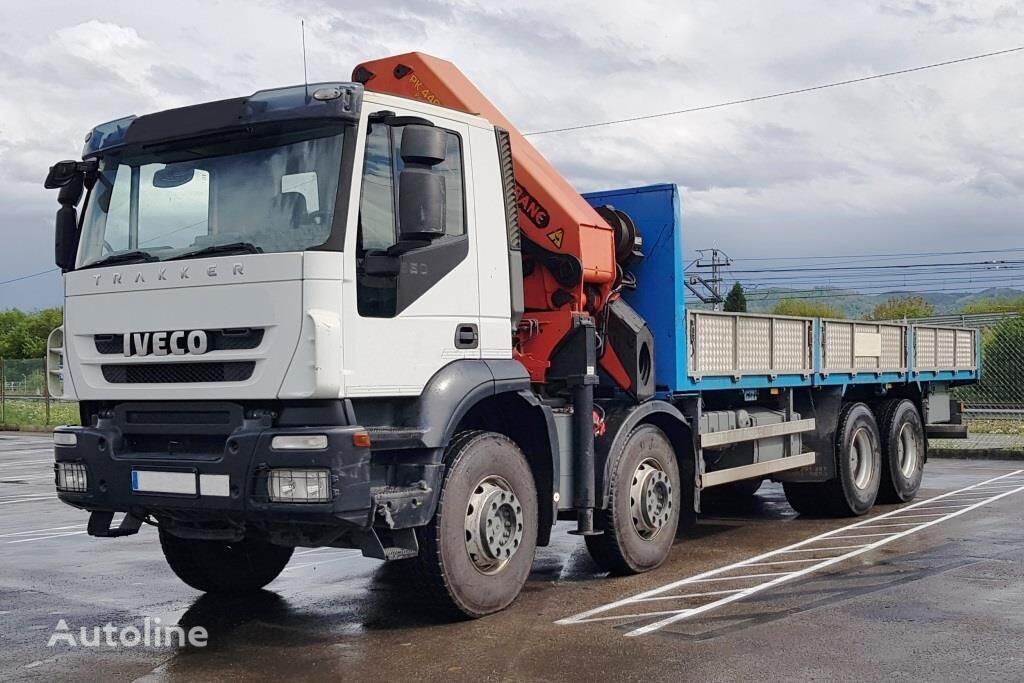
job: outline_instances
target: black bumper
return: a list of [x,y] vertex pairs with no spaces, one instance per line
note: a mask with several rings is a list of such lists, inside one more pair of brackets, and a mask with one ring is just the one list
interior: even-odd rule
[[[352,437],[366,431],[360,426],[274,427],[248,419],[223,436],[204,434],[202,427],[181,426],[172,437],[136,439],[114,420],[101,421],[99,426],[58,429],[76,434],[75,446],[55,445],[55,462],[83,463],[87,473],[86,492],[57,491],[64,503],[93,512],[127,512],[141,519],[148,515],[187,525],[215,525],[276,527],[313,525],[337,529],[398,528],[422,525],[432,513],[442,469],[440,464],[374,465],[371,448],[356,446]],[[268,479],[272,468],[320,468],[329,470],[331,496],[328,503],[282,503],[270,501]],[[133,491],[133,471],[161,471],[193,473],[197,480],[196,494],[174,494]],[[275,435],[326,434],[329,446],[321,450],[272,450],[271,443]],[[174,444],[188,444],[188,436],[198,434],[223,446],[222,452],[191,452]],[[226,474],[230,486],[220,488],[217,495],[207,495],[199,484],[202,475],[212,475],[222,483]],[[166,449],[146,451],[140,448],[167,443]],[[407,509],[415,514],[393,514]]]

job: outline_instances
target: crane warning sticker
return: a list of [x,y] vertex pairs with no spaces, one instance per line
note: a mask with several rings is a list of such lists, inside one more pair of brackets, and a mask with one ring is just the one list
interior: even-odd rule
[[553,243],[556,248],[561,249],[563,241],[564,231],[563,229],[559,229],[547,234],[548,239]]

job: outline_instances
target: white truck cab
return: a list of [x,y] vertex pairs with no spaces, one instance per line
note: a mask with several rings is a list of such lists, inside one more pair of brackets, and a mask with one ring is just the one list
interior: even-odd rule
[[[96,148],[97,178],[86,201],[75,268],[66,274],[65,395],[85,401],[136,400],[328,399],[381,396],[417,396],[440,367],[458,359],[510,359],[512,337],[504,199],[494,127],[482,119],[424,103],[367,92],[349,121],[257,139],[180,147],[167,143],[157,152]],[[441,135],[444,157],[430,171],[443,180],[442,233],[403,249],[398,224],[402,136],[407,126],[433,126]],[[309,89],[355,99],[359,86],[315,83]],[[255,93],[248,101],[285,100],[290,91]],[[302,99],[305,87],[289,93]]]

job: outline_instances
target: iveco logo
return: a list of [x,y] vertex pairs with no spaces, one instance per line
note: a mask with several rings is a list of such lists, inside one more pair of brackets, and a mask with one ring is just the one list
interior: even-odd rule
[[205,354],[208,349],[208,340],[206,332],[202,330],[186,331],[130,333],[124,335],[123,348],[124,356],[144,356],[151,355],[158,356],[191,354],[196,355]]
[[[182,281],[205,278],[233,277],[244,276],[244,268],[242,263],[235,263],[228,269],[216,265],[212,265],[193,271],[191,266],[186,265],[168,272],[169,268],[163,267],[154,273],[149,273],[149,277],[157,282],[164,281]],[[125,273],[117,271],[110,273],[101,273],[94,275],[94,284],[98,287],[106,281],[113,286],[123,286],[147,283],[146,271],[140,270],[133,273]]]

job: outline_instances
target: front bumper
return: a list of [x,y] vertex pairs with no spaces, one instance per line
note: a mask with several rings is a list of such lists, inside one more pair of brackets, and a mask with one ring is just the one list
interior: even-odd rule
[[[172,436],[134,433],[117,419],[99,421],[98,426],[58,428],[57,433],[74,433],[74,445],[55,444],[55,463],[79,463],[87,470],[87,484],[84,493],[57,489],[60,501],[94,513],[125,512],[141,520],[149,515],[174,526],[199,529],[228,528],[280,533],[282,529],[294,528],[299,536],[315,541],[319,528],[321,540],[342,529],[407,528],[424,524],[432,513],[441,473],[441,464],[375,464],[371,448],[355,446],[354,435],[366,433],[362,426],[275,427],[265,419],[242,419],[223,435],[211,434],[201,425],[181,425]],[[321,468],[329,471],[331,497],[327,503],[282,503],[269,500],[268,473],[273,469]],[[133,491],[133,472],[194,473],[197,483],[196,494],[176,494]],[[326,434],[327,449],[276,451],[270,446],[275,435]],[[212,496],[198,482],[215,478],[221,483]],[[189,449],[189,445],[204,443],[205,449]],[[220,453],[209,445],[222,445]]]

